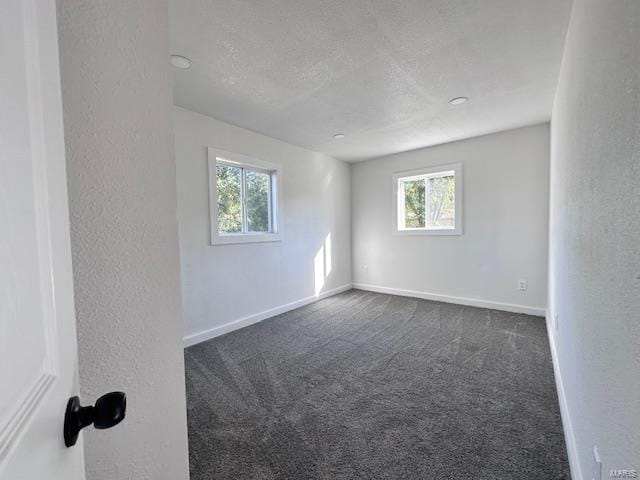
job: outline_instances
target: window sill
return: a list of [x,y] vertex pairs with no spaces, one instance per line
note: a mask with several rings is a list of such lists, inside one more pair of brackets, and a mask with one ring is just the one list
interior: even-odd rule
[[393,231],[393,235],[406,236],[458,236],[462,235],[461,229],[443,229],[421,230],[397,230],[397,229]]
[[215,235],[210,244],[215,246],[219,245],[242,244],[278,242],[282,241],[282,233],[268,233],[266,234],[259,234]]

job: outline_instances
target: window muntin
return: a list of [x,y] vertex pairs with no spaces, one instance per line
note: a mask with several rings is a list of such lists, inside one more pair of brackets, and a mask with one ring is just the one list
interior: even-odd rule
[[461,234],[461,196],[460,187],[461,165],[456,164],[451,166],[435,167],[403,173],[394,174],[394,190],[396,206],[396,214],[394,220],[394,232],[399,233]]

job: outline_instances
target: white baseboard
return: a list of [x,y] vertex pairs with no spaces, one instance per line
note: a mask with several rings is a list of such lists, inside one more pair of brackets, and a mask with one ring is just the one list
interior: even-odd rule
[[241,328],[245,327],[263,320],[286,312],[312,303],[321,299],[341,293],[351,289],[353,284],[346,284],[339,287],[323,292],[318,295],[310,296],[299,300],[250,315],[216,327],[185,336],[183,339],[184,346],[188,347],[222,335]]
[[484,300],[480,299],[469,298],[415,291],[368,284],[354,283],[353,288],[370,291],[395,295],[411,297],[456,304],[464,305],[516,313],[520,313],[544,317],[547,309]]
[[550,316],[546,316],[547,329],[551,353],[556,384],[556,388],[558,395],[564,434],[567,452],[571,473],[572,480],[582,480],[584,479],[579,462],[575,437],[568,406],[561,371],[557,354],[554,329]]

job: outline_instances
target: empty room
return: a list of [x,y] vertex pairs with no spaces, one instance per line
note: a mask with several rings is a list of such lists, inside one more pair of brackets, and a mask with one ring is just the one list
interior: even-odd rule
[[600,480],[637,477],[640,466],[640,2],[636,0],[3,0],[0,10],[1,40],[0,219],[4,226],[0,250],[0,480],[436,480]]

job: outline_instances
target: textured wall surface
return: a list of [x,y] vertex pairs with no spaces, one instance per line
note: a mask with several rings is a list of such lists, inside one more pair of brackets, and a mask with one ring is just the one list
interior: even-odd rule
[[[549,130],[548,123],[535,126],[399,154],[353,165],[352,176],[354,283],[359,283],[529,307],[543,312],[546,305],[547,268]],[[429,166],[463,162],[463,236],[418,236],[392,235],[392,173]],[[528,279],[528,291],[518,291],[519,279]]]
[[[220,327],[233,321],[312,296],[351,283],[351,237],[350,166],[343,162],[248,131],[175,106],[174,114],[178,194],[178,208],[185,336]],[[281,207],[282,242],[210,246],[207,153],[208,146],[255,157],[270,162],[282,165],[284,201]]]
[[555,340],[575,447],[573,473],[575,478],[591,479],[593,446],[597,444],[603,463],[603,478],[608,478],[609,469],[640,468],[640,81],[640,3],[636,0],[575,0],[552,120],[550,256],[550,318],[558,317]]
[[72,247],[78,329],[81,393],[84,403],[92,403],[99,395],[112,390],[124,390],[128,397],[127,419],[120,425],[105,432],[87,428],[84,433],[88,480],[179,480],[188,478],[187,446],[176,208],[176,194],[171,117],[171,84],[168,60],[168,10],[166,2],[154,0],[94,2],[74,0],[59,0],[58,7],[64,116],[67,153]]

